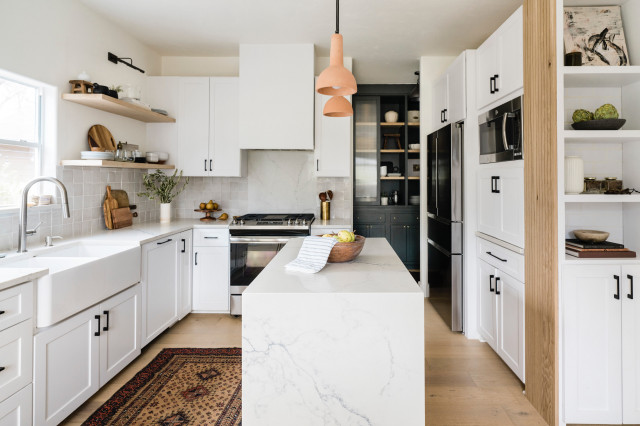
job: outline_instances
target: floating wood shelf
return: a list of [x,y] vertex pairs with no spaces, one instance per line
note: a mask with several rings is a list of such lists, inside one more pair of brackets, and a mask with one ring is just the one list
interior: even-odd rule
[[409,176],[408,179],[411,180],[418,180],[421,178],[418,176]]
[[399,177],[393,176],[394,177],[388,176],[384,176],[386,177],[380,177],[381,180],[403,180],[406,178],[403,176],[397,176]]
[[418,122],[410,122],[409,121],[408,126],[415,127],[419,127],[420,125],[420,123]]
[[100,110],[148,123],[176,123],[175,119],[146,109],[142,107],[102,94],[63,94],[62,99]]
[[380,126],[389,127],[401,127],[405,125],[405,123],[403,122],[396,122],[392,123],[386,122],[382,122],[381,121]]
[[412,149],[408,150],[408,153],[420,153],[420,150],[410,150]]
[[113,161],[107,160],[64,160],[60,162],[62,166],[87,167],[119,168],[136,169],[175,169],[175,165],[161,164],[141,163]]
[[380,153],[404,153],[404,149],[382,149],[381,148]]
[[567,203],[634,203],[640,203],[640,194],[623,194],[619,195],[611,194],[571,194],[567,195],[564,195],[564,201]]

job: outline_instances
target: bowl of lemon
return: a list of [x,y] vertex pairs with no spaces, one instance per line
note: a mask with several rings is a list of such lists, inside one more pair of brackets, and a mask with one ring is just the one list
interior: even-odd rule
[[321,235],[321,237],[328,238],[333,238],[337,240],[337,242],[332,249],[327,261],[329,263],[340,263],[352,261],[358,256],[364,247],[365,237],[359,235],[355,235],[353,231],[342,230],[335,234],[327,234]]

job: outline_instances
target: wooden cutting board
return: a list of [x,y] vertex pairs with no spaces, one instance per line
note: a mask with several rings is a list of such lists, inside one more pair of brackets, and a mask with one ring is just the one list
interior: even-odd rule
[[116,200],[119,208],[125,207],[129,207],[130,205],[128,195],[126,191],[122,190],[111,190],[112,195]]
[[117,208],[112,211],[112,220],[114,229],[118,229],[133,225],[132,224],[132,219],[133,217],[129,207],[124,207],[122,208]]
[[110,186],[106,186],[107,195],[103,204],[103,209],[105,220],[105,224],[108,229],[114,229],[112,218],[112,211],[118,208],[118,204],[116,200],[112,195]]
[[112,135],[108,129],[104,126],[100,125],[93,125],[89,130],[88,135],[88,139],[89,147],[91,151],[116,151],[116,145]]

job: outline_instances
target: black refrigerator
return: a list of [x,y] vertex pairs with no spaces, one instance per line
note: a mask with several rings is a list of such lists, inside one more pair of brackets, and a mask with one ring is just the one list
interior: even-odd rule
[[428,278],[430,301],[438,313],[453,331],[463,331],[463,188],[462,184],[463,172],[462,164],[463,154],[464,122],[459,122],[445,127],[429,135],[427,141],[427,160],[428,164],[427,179],[428,245]]

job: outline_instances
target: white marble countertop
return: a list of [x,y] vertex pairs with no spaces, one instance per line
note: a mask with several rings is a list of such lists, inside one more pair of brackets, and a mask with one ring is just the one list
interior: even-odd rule
[[328,220],[322,220],[317,217],[311,225],[311,229],[318,228],[316,229],[325,228],[345,230],[352,230],[353,226],[352,220],[343,218],[336,218]]
[[287,271],[284,266],[297,257],[303,238],[290,240],[286,245],[242,294],[295,293],[421,293],[420,288],[385,238],[368,238],[360,255],[353,262],[327,264],[324,269],[315,274]]
[[0,268],[0,290],[1,290],[36,279],[48,274],[48,268]]

